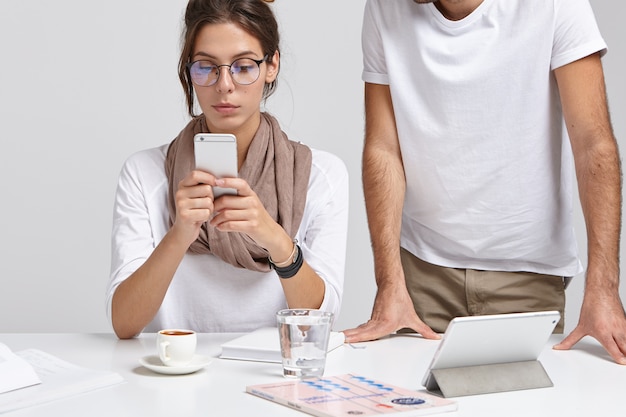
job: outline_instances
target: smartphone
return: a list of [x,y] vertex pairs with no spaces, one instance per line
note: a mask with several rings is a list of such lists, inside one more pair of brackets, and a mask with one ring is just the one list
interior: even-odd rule
[[[194,136],[194,149],[196,169],[202,170],[211,173],[217,178],[238,177],[237,151],[236,140],[234,134],[223,134],[199,133]],[[215,199],[225,194],[237,195],[237,189],[217,187],[213,187],[213,192]]]

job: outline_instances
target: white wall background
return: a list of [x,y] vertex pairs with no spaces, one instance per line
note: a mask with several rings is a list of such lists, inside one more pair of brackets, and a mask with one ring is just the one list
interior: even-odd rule
[[[186,0],[110,0],[102,3],[79,0],[1,0],[0,5],[0,185],[0,332],[110,332],[104,309],[104,291],[109,272],[109,249],[112,204],[118,172],[125,158],[135,151],[169,142],[187,122],[183,97],[176,75],[180,24]],[[351,176],[351,204],[344,306],[336,327],[340,329],[355,326],[368,319],[375,293],[373,270],[360,176],[363,124],[360,35],[361,20],[365,0],[278,0],[273,4],[282,32],[282,64],[278,92],[267,103],[268,110],[276,114],[290,137],[339,155],[346,162]],[[615,132],[626,153],[625,31],[616,8],[626,7],[609,1],[590,0],[610,50],[604,61]],[[579,276],[568,290],[567,330],[575,326],[581,302],[583,279]],[[575,213],[581,252],[585,255],[584,228],[580,211]],[[621,285],[622,298],[626,299],[626,283]]]

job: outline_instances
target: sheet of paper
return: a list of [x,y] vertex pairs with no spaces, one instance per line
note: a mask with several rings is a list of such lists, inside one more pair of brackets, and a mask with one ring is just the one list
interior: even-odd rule
[[34,369],[28,362],[14,353],[5,345],[0,342],[0,394],[42,383]]

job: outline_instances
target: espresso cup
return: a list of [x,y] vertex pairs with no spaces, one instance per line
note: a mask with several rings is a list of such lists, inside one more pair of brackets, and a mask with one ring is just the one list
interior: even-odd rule
[[157,332],[156,344],[159,357],[163,364],[167,366],[185,366],[191,362],[195,354],[197,339],[196,334],[193,330],[177,329],[165,329]]

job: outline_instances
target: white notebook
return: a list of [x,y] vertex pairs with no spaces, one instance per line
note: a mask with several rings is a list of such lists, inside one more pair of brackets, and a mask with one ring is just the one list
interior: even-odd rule
[[[220,358],[254,361],[282,363],[280,348],[279,337],[277,328],[271,327],[258,329],[254,331],[238,337],[221,345],[222,351]],[[343,332],[331,332],[328,345],[329,352],[343,344],[345,340]]]

